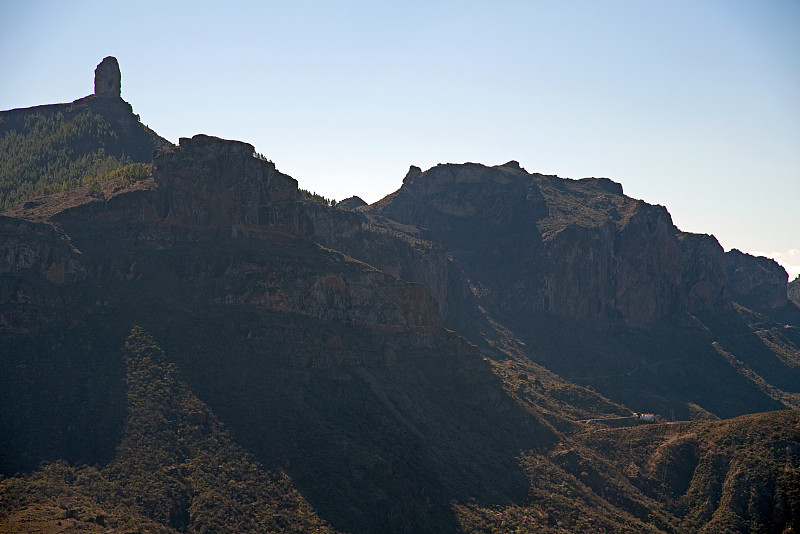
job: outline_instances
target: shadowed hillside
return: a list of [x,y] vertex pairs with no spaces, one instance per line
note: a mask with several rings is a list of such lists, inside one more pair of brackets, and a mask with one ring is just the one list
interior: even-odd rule
[[[483,337],[489,346],[514,337],[522,355],[574,382],[592,386],[611,399],[631,407],[689,419],[700,412],[725,417],[798,405],[800,371],[794,362],[800,316],[786,305],[785,274],[782,304],[773,297],[768,312],[775,319],[759,325],[751,321],[748,310],[734,305],[730,289],[743,304],[752,304],[762,288],[780,295],[780,273],[769,267],[729,281],[728,271],[740,273],[713,237],[678,231],[665,208],[624,196],[621,186],[605,178],[574,180],[528,173],[514,162],[494,167],[473,164],[437,166],[425,172],[412,167],[399,190],[371,206],[359,209],[365,219],[364,226],[379,225],[431,243],[435,254],[451,259],[437,272],[413,272],[401,275],[426,285],[439,300],[449,326],[480,345]],[[392,260],[374,259],[351,239],[342,250],[386,268]],[[441,279],[447,279],[448,290],[443,293]],[[459,317],[449,315],[450,310],[459,310]]]
[[[7,474],[35,469],[42,460],[113,465],[124,435],[123,362],[116,356],[132,325],[141,325],[155,338],[191,388],[246,450],[267,469],[284,469],[314,508],[337,529],[357,531],[458,530],[449,501],[472,498],[496,505],[524,498],[528,484],[516,458],[519,450],[552,446],[558,434],[550,422],[508,398],[492,368],[475,347],[443,328],[436,303],[421,285],[404,282],[307,239],[308,228],[295,182],[253,155],[252,146],[200,136],[158,154],[152,177],[101,199],[66,194],[54,199],[63,209],[49,217],[47,204],[39,204],[41,223],[4,217],[3,329],[3,375],[3,471]],[[79,446],[87,432],[94,433],[94,450]],[[37,391],[59,391],[58,398],[43,400]],[[164,524],[166,516],[148,512],[147,516]],[[614,407],[594,394],[592,404]],[[246,202],[231,202],[242,190]],[[231,179],[236,187],[218,187]]]
[[800,529],[800,385],[800,332],[781,272],[766,259],[724,252],[712,236],[683,233],[674,227],[667,209],[625,196],[620,185],[606,179],[571,180],[529,173],[514,162],[495,167],[447,164],[423,172],[413,166],[399,191],[368,207],[357,197],[337,204],[305,190],[247,143],[197,135],[171,147],[142,126],[121,98],[118,64],[109,57],[96,70],[95,95],[69,104],[2,112],[4,138],[27,148],[2,152],[3,168],[13,168],[8,196],[57,190],[53,195],[20,202],[0,215],[0,532],[654,532],[788,532]]

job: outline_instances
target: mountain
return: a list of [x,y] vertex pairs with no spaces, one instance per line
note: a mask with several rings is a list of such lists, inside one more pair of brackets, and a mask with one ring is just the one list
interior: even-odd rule
[[732,290],[732,298],[741,305],[769,316],[778,321],[791,325],[800,324],[800,307],[789,298],[789,292],[788,275],[785,269],[773,260],[765,257],[757,257],[734,249],[726,253],[726,266]]
[[[248,451],[269,471],[284,467],[326,518],[341,529],[366,531],[431,528],[453,531],[449,498],[479,496],[492,502],[524,497],[527,483],[514,457],[520,448],[545,446],[555,439],[553,424],[505,398],[500,381],[476,349],[443,328],[436,303],[422,286],[402,281],[312,242],[296,182],[255,156],[252,145],[197,136],[156,155],[152,177],[121,191],[106,190],[102,199],[68,191],[52,201],[63,210],[48,216],[46,203],[23,219],[3,217],[3,339],[3,472],[33,470],[42,460],[108,464],[117,461],[126,408],[124,361],[119,355],[134,324],[154,336],[190,386]],[[627,411],[591,394],[581,415],[590,416],[588,407]],[[59,392],[51,398],[40,399],[39,391]],[[577,388],[550,378],[567,392]]]
[[[333,205],[302,193],[297,183],[246,143],[199,135],[159,148],[141,175],[101,174],[87,185],[17,204],[0,218],[0,531],[171,532],[678,532],[789,531],[800,528],[800,411],[797,403],[798,331],[792,325],[735,300],[725,254],[713,237],[679,232],[664,208],[625,197],[620,186],[606,179],[570,180],[528,173],[513,162],[500,166],[442,165],[425,172],[412,168],[399,191],[369,207],[356,198]],[[98,69],[96,90],[118,92],[113,65]]]
[[[517,352],[574,382],[591,386],[607,397],[631,407],[690,418],[701,412],[726,417],[798,405],[797,328],[784,328],[784,324],[800,325],[794,306],[786,306],[785,273],[776,263],[750,277],[760,282],[750,290],[729,272],[735,254],[726,254],[713,236],[685,233],[674,227],[667,209],[625,196],[620,185],[605,178],[574,180],[528,173],[515,162],[493,167],[476,164],[440,165],[425,172],[412,167],[399,190],[371,206],[358,208],[370,225],[383,225],[440,248],[423,256],[437,256],[438,271],[419,272],[394,266],[398,254],[363,254],[364,247],[328,238],[324,243],[403,278],[423,283],[438,298],[447,325],[491,353],[492,347],[513,337]],[[741,293],[783,295],[783,304],[773,299],[769,316],[755,306]]]
[[9,208],[24,200],[86,185],[102,175],[117,171],[117,177],[142,176],[142,169],[136,163],[150,163],[154,150],[170,144],[140,122],[139,116],[133,113],[131,106],[120,97],[121,76],[116,58],[108,57],[95,70],[95,93],[67,104],[54,104],[0,112],[0,155],[4,164],[0,168],[0,209]]
[[[371,207],[369,212],[425,229],[425,235],[445,246],[463,266],[470,279],[483,285],[493,309],[525,314],[543,312],[595,321],[619,321],[633,325],[644,325],[683,314],[722,311],[729,303],[723,278],[724,264],[722,247],[715,243],[704,244],[700,237],[677,233],[665,208],[624,197],[621,186],[605,179],[564,180],[554,176],[530,175],[514,161],[500,167],[486,167],[478,164],[440,165],[424,173],[412,167],[399,191]],[[701,258],[709,260],[706,270],[693,273]]]

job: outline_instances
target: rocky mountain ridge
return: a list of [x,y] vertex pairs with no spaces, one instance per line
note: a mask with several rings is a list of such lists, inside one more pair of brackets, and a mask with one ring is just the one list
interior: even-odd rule
[[[739,295],[755,297],[781,281],[770,273],[767,284],[745,257],[746,276],[729,278],[727,257],[712,236],[683,233],[674,227],[666,209],[624,196],[621,186],[607,179],[571,180],[529,173],[514,162],[495,167],[472,164],[411,168],[399,191],[368,207],[355,198],[334,207],[300,196],[297,183],[243,143],[199,134],[156,152],[148,175],[125,181],[113,175],[45,198],[27,200],[0,216],[0,468],[0,529],[27,531],[61,521],[88,531],[149,529],[164,532],[258,530],[380,532],[503,532],[515,529],[548,532],[697,532],[707,528],[786,530],[800,527],[797,475],[800,333],[793,322],[780,323],[772,308],[750,309]],[[117,61],[105,61],[96,73],[96,100],[117,101]],[[661,422],[671,417],[704,421],[647,425],[634,414],[647,409]],[[769,410],[783,410],[719,423],[710,420]]]
[[606,179],[565,180],[554,176],[529,174],[512,161],[502,166],[490,167],[475,164],[438,166],[423,173],[412,167],[400,190],[365,210],[370,213],[422,228],[424,237],[443,244],[465,268],[469,277],[490,292],[493,307],[529,313],[544,312],[581,319],[622,322],[639,326],[686,314],[725,312],[730,306],[723,251],[713,238],[681,233],[675,228],[666,209],[623,196],[621,186]]
[[[350,233],[348,238],[326,235],[320,242],[396,275],[425,285],[440,303],[446,325],[480,346],[485,355],[508,353],[519,354],[630,406],[644,405],[689,417],[698,405],[724,418],[735,415],[740,400],[760,410],[777,409],[776,397],[729,367],[730,361],[719,360],[721,345],[755,368],[777,378],[793,399],[797,388],[776,377],[797,375],[793,364],[782,364],[746,340],[752,333],[731,297],[724,252],[713,236],[684,233],[675,228],[666,209],[623,196],[621,187],[606,179],[572,180],[526,173],[515,161],[494,168],[477,164],[441,165],[424,172],[412,166],[400,190],[373,205],[357,208],[364,228],[381,228],[380,238]],[[783,323],[759,323],[758,329],[794,339],[795,330],[779,328],[799,322],[791,312],[775,318]],[[702,376],[719,376],[713,389]],[[793,348],[798,342],[781,337]],[[677,390],[668,385],[681,383]]]

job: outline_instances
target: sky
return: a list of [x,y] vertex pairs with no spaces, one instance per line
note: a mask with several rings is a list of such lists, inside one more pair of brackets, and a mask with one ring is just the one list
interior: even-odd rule
[[527,170],[569,178],[605,176],[621,183],[627,195],[667,207],[680,230],[713,234],[727,251],[732,248],[777,259],[794,279],[800,271],[800,0],[575,0],[378,2],[374,1],[151,2],[3,0],[0,9],[0,110],[71,101],[93,93],[93,69],[106,56],[116,56],[122,71],[122,96],[147,125],[172,142],[200,133],[249,142],[304,188],[337,200],[356,195],[371,203],[399,188],[410,164],[426,169],[440,163],[476,162],[494,166],[515,159]]

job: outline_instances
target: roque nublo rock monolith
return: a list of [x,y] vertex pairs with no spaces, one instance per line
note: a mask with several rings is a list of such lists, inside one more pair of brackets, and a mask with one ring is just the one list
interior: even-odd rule
[[116,58],[112,56],[108,56],[95,68],[94,89],[95,96],[121,97],[121,74],[118,62]]

